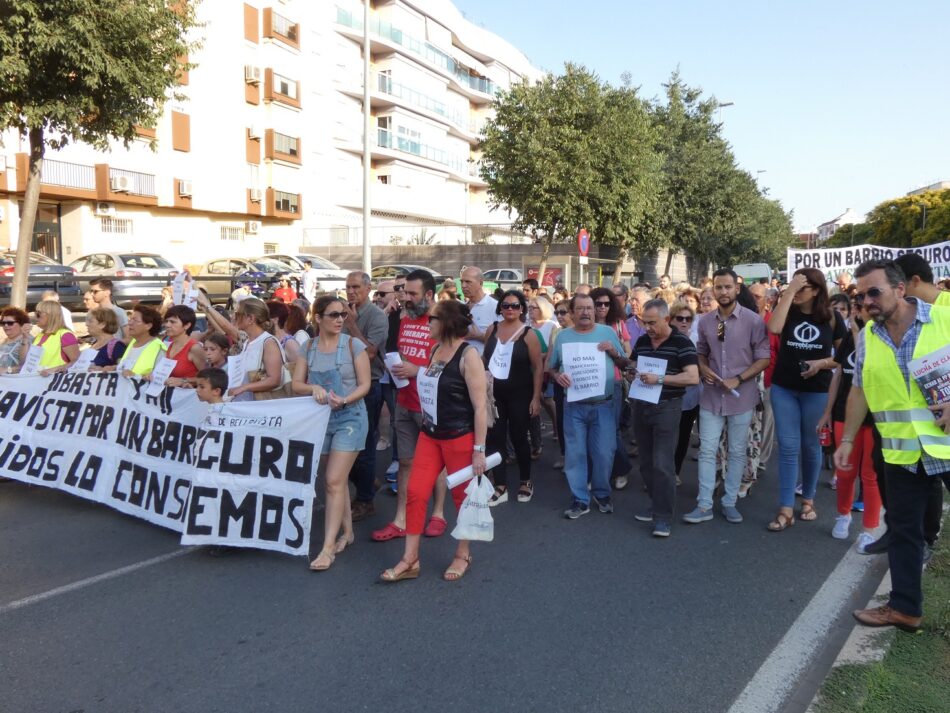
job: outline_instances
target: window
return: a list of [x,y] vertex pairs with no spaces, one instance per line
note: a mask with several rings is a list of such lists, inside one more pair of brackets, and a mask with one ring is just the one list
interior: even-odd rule
[[264,254],[271,255],[276,254],[279,246],[275,243],[265,243],[263,244]]
[[386,174],[380,174],[377,176],[377,180],[380,184],[387,185],[390,183],[390,176]]
[[286,18],[276,13],[272,13],[272,28],[273,33],[291,40],[297,42],[297,25]]
[[103,233],[129,235],[133,235],[133,221],[130,219],[125,219],[108,216],[102,216],[100,219],[100,232]]
[[283,212],[296,213],[298,212],[298,195],[296,194],[279,191],[274,191],[275,199],[275,210]]
[[275,93],[278,93],[293,99],[297,99],[297,85],[296,81],[275,73],[273,75],[273,89]]
[[273,138],[274,142],[274,152],[294,156],[298,156],[298,140],[297,138],[274,132]]
[[159,255],[119,255],[120,260],[124,263],[125,267],[133,268],[154,269],[175,269],[173,265]]
[[220,239],[230,241],[240,241],[244,240],[245,233],[244,228],[233,226],[220,226]]
[[228,274],[227,265],[227,260],[222,260],[220,261],[215,261],[208,264],[207,270],[209,274],[216,275],[223,275]]

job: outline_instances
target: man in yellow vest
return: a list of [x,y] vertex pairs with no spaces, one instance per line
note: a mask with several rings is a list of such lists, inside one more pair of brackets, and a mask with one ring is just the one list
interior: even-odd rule
[[932,306],[919,299],[906,296],[905,277],[895,262],[876,260],[862,263],[855,272],[857,283],[856,299],[863,303],[871,320],[857,339],[853,386],[848,398],[844,433],[834,457],[836,467],[847,470],[852,442],[869,408],[882,438],[888,499],[888,523],[890,535],[888,554],[892,585],[889,601],[884,606],[853,612],[859,623],[870,626],[893,625],[907,631],[917,631],[922,615],[921,571],[924,553],[924,516],[934,477],[939,477],[950,489],[950,406],[929,406],[915,380],[909,374],[909,361],[950,345],[950,309]]

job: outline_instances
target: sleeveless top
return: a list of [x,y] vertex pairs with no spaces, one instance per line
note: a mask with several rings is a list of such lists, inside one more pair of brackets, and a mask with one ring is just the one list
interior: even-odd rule
[[425,371],[425,377],[438,379],[436,397],[437,425],[433,423],[424,408],[422,431],[434,439],[453,439],[474,432],[474,408],[471,402],[467,384],[460,370],[461,359],[465,351],[473,347],[463,342],[449,361],[443,365],[436,360],[438,352],[434,352],[429,364]]
[[[514,340],[512,347],[510,372],[507,379],[493,378],[493,390],[496,394],[517,391],[526,391],[531,392],[533,388],[533,380],[530,355],[526,342],[526,338],[532,327],[526,327]],[[498,343],[497,325],[486,342],[483,357],[483,362],[487,370]]]
[[175,356],[171,356],[166,349],[165,357],[176,362],[176,365],[170,375],[170,377],[185,378],[191,378],[197,376],[198,369],[189,359],[189,353],[193,346],[197,344],[197,340],[189,339],[181,350]]

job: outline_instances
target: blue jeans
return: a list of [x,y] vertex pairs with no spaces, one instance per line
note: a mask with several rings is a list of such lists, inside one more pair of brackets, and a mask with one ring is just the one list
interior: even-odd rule
[[[617,440],[614,400],[612,396],[606,400],[594,403],[574,402],[564,402],[565,472],[574,500],[585,504],[589,503],[591,493],[599,499],[610,497],[611,490],[609,479]],[[588,492],[588,457],[591,461],[591,490]]]
[[704,509],[711,509],[713,504],[713,492],[715,487],[717,454],[723,429],[727,427],[728,449],[728,463],[725,476],[725,492],[722,498],[722,505],[735,506],[743,473],[746,466],[749,432],[754,410],[735,415],[723,416],[701,408],[700,412],[699,429],[701,444],[699,454],[698,477],[699,481],[698,506]]
[[826,406],[828,397],[827,393],[816,393],[793,391],[773,383],[770,395],[779,450],[780,507],[793,508],[795,500],[795,489],[801,467],[803,499],[811,501],[815,497],[822,459],[821,448],[816,428]]

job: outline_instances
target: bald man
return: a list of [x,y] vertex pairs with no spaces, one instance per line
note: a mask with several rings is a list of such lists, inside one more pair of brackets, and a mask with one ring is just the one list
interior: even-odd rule
[[478,267],[468,266],[462,270],[460,278],[463,295],[470,310],[474,322],[469,328],[469,333],[466,341],[477,349],[479,354],[483,354],[487,328],[499,318],[496,313],[497,302],[494,298],[484,292],[483,285],[484,280],[482,272]]

